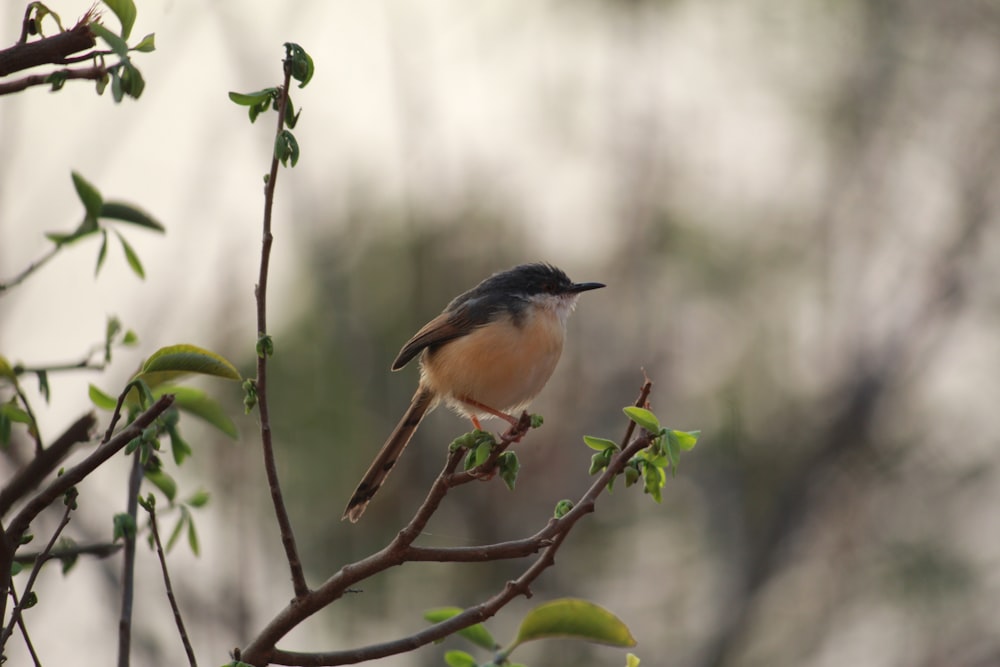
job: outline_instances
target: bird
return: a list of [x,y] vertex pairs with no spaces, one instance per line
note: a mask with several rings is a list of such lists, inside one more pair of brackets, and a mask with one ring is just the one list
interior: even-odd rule
[[469,418],[476,429],[481,429],[480,419],[499,417],[515,425],[519,421],[511,415],[525,408],[540,393],[554,371],[562,352],[567,320],[581,293],[606,286],[597,282],[574,283],[563,271],[548,263],[528,263],[495,273],[448,303],[442,313],[427,323],[403,346],[390,368],[397,372],[419,355],[420,381],[410,405],[374,459],[347,504],[342,520],[358,521],[396,463],[425,415],[443,401],[459,414]]

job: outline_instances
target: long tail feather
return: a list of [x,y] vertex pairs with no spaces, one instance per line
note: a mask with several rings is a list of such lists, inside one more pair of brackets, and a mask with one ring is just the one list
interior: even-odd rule
[[372,498],[379,490],[413,435],[424,416],[434,404],[435,396],[433,392],[422,387],[416,391],[409,407],[377,455],[354,492],[341,519],[349,519],[353,524],[359,520]]

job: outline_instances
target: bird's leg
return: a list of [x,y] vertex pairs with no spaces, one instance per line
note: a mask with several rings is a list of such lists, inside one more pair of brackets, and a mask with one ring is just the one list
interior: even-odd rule
[[470,418],[475,430],[483,430],[481,424],[479,420],[475,415],[471,415]]
[[[518,426],[519,419],[501,411],[497,410],[468,397],[462,397],[458,400],[468,405],[482,411],[505,420],[513,426]],[[477,429],[479,429],[478,419],[473,415],[471,418]]]

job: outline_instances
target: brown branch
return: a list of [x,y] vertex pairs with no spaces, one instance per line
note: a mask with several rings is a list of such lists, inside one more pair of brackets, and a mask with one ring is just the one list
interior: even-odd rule
[[158,530],[154,505],[150,503],[147,508],[150,518],[150,527],[162,573],[167,596],[173,613],[175,622],[187,656],[190,667],[198,667],[193,649],[185,629],[181,614],[174,593],[170,579],[163,549]]
[[[51,75],[58,75],[65,80],[76,80],[81,79],[100,80],[108,73],[109,67],[95,65],[87,68],[68,68],[57,70],[44,74],[34,74],[9,82],[0,83],[0,95],[6,95],[20,92],[30,87],[51,84]],[[1,286],[0,292],[14,286],[28,276],[24,275],[12,281]],[[32,272],[56,253],[52,252],[44,257],[42,261],[31,266]]]
[[[283,498],[275,461],[267,395],[267,351],[258,350],[256,387],[264,465],[276,517],[291,576],[295,598],[301,598],[309,593],[301,561],[299,557],[292,526]],[[273,155],[269,176],[266,184],[261,255],[259,276],[255,291],[257,310],[257,323],[258,339],[267,335],[266,310],[267,281],[272,241],[271,222],[275,188],[279,161],[277,155]],[[283,61],[284,79],[279,98],[277,112],[278,118],[276,136],[283,130],[291,76],[291,61],[287,58]]]
[[[18,618],[17,626],[21,633],[28,651],[32,658],[35,667],[42,667],[41,664],[29,635],[22,616]],[[12,586],[11,588],[10,593],[15,606],[20,604],[17,596]]]
[[46,64],[63,64],[70,55],[92,48],[97,44],[89,25],[92,17],[88,14],[75,26],[69,30],[31,42],[20,42],[9,48],[0,50],[0,77],[19,71]]
[[[122,564],[121,605],[119,618],[118,667],[128,667],[130,663],[131,636],[136,548],[136,530],[125,531],[124,540],[124,555]],[[135,450],[132,454],[133,458],[128,482],[126,514],[131,517],[133,529],[137,524],[138,494],[144,474],[144,468],[139,450]],[[127,389],[121,396],[127,395]]]
[[96,415],[90,412],[77,419],[67,430],[11,478],[0,492],[0,517],[4,516],[16,502],[35,489],[65,458],[76,444],[89,441],[91,431],[96,424]]
[[[78,557],[82,555],[93,556],[98,559],[110,557],[122,549],[122,543],[95,543],[82,545],[70,545],[54,548],[44,557],[49,560],[61,560]],[[30,552],[26,553],[18,553],[13,560],[20,564],[31,564],[42,556],[42,552]]]
[[[385,548],[363,559],[343,567],[316,590],[292,601],[241,653],[240,659],[247,663],[260,666],[272,663],[301,666],[323,666],[351,664],[406,652],[440,639],[495,615],[502,607],[520,595],[531,596],[530,585],[542,572],[553,564],[555,553],[578,520],[594,510],[596,500],[613,478],[620,474],[633,456],[650,444],[650,435],[644,433],[623,448],[572,509],[561,518],[549,520],[545,527],[530,538],[480,547],[445,549],[433,549],[411,546],[451,487],[469,482],[493,465],[503,448],[521,438],[530,426],[530,420],[523,414],[521,421],[505,434],[486,462],[473,470],[460,473],[454,472],[466,451],[461,449],[450,452],[444,467],[411,520]],[[389,568],[411,560],[430,560],[433,554],[443,555],[448,562],[467,562],[526,556],[539,551],[543,552],[514,582],[508,582],[501,592],[456,616],[406,637],[365,647],[340,651],[313,653],[298,653],[276,649],[276,642],[308,617],[343,596],[351,586]],[[645,404],[651,385],[647,379],[637,404]]]

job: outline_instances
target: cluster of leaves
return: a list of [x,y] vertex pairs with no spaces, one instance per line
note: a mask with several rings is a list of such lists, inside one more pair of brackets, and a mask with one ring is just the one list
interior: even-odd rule
[[[130,52],[148,53],[155,50],[155,34],[149,33],[131,47],[128,42],[137,14],[133,0],[102,0],[118,19],[122,29],[116,34],[101,23],[93,9],[85,16],[84,21],[92,34],[106,43],[108,50],[88,53],[82,58],[93,58],[103,71],[96,83],[97,94],[102,95],[109,85],[115,102],[121,102],[124,97],[139,98],[145,87],[145,81],[139,69],[132,62]],[[44,18],[52,17],[61,32],[65,32],[59,15],[41,2],[31,2],[25,19],[31,33],[41,35]],[[53,91],[60,90],[70,78],[71,70],[55,70],[44,80],[51,85]],[[109,65],[104,62],[105,56],[118,56],[118,62]]]
[[[450,446],[451,451],[461,448],[468,450],[464,463],[464,470],[469,471],[486,463],[498,444],[492,433],[480,430],[475,430],[461,436],[453,441]],[[517,475],[520,469],[520,463],[514,451],[503,451],[497,458],[495,462],[496,469],[505,485],[512,491],[515,487]]]
[[[297,123],[301,110],[296,112],[291,97],[287,96],[284,111],[284,128],[275,136],[274,157],[287,167],[290,161],[292,168],[297,164],[300,154],[299,145],[291,131]],[[255,122],[258,116],[269,109],[280,112],[279,103],[282,98],[281,89],[277,87],[271,87],[249,93],[230,92],[229,97],[235,104],[247,107],[251,123]],[[314,74],[314,64],[310,55],[297,44],[289,42],[284,44],[286,51],[285,63],[291,78],[299,82],[300,89],[306,86]]]
[[[198,491],[181,501],[177,501],[178,487],[172,475],[166,472],[160,453],[164,436],[169,440],[172,459],[179,467],[193,452],[179,431],[180,414],[185,413],[199,418],[233,439],[238,437],[236,426],[218,402],[202,390],[173,383],[190,374],[204,375],[239,381],[242,377],[231,363],[219,355],[194,345],[175,345],[162,348],[150,356],[127,387],[124,404],[132,415],[141,412],[161,396],[171,393],[175,398],[172,407],[126,447],[125,454],[136,453],[140,458],[145,478],[164,495],[170,506],[180,513],[167,544],[167,551],[171,550],[181,534],[186,531],[190,548],[195,554],[199,553],[198,538],[191,510],[203,507],[209,499],[207,492]],[[114,516],[114,539],[134,536],[136,528],[134,517],[125,513]],[[88,395],[96,407],[109,411],[116,410],[118,401],[91,383]]]
[[85,209],[83,219],[76,229],[67,233],[50,232],[45,235],[59,249],[93,234],[101,234],[101,243],[95,267],[95,275],[99,274],[107,255],[109,231],[113,233],[120,243],[127,262],[134,273],[141,278],[145,278],[145,270],[136,252],[117,228],[109,226],[101,221],[115,220],[161,233],[165,231],[163,225],[141,209],[133,205],[118,201],[106,201],[98,189],[78,173],[74,171],[72,177],[75,190]]
[[[497,642],[483,624],[475,624],[456,633],[479,648],[492,652],[492,658],[487,662],[480,664],[472,654],[461,650],[450,650],[445,653],[444,659],[448,667],[527,667],[521,663],[511,663],[509,657],[515,649],[529,641],[558,638],[585,641],[620,647],[632,647],[637,643],[625,623],[609,611],[595,604],[581,599],[565,598],[542,604],[529,611],[522,620],[514,638],[504,648]],[[429,610],[424,613],[424,618],[433,623],[442,622],[465,611],[457,607],[443,607]],[[637,667],[639,659],[629,653],[626,667]]]
[[[682,431],[662,427],[658,418],[649,409],[631,406],[624,408],[625,414],[636,424],[651,435],[650,445],[641,451],[629,461],[624,470],[625,484],[627,488],[642,479],[644,492],[649,494],[658,503],[662,501],[662,489],[665,484],[667,476],[666,471],[669,466],[672,477],[676,474],[681,453],[694,449],[701,431]],[[597,452],[591,458],[590,474],[594,475],[607,468],[613,457],[620,449],[616,443],[608,439],[591,436],[584,436],[585,443]],[[613,488],[614,478],[609,483],[609,489]]]

